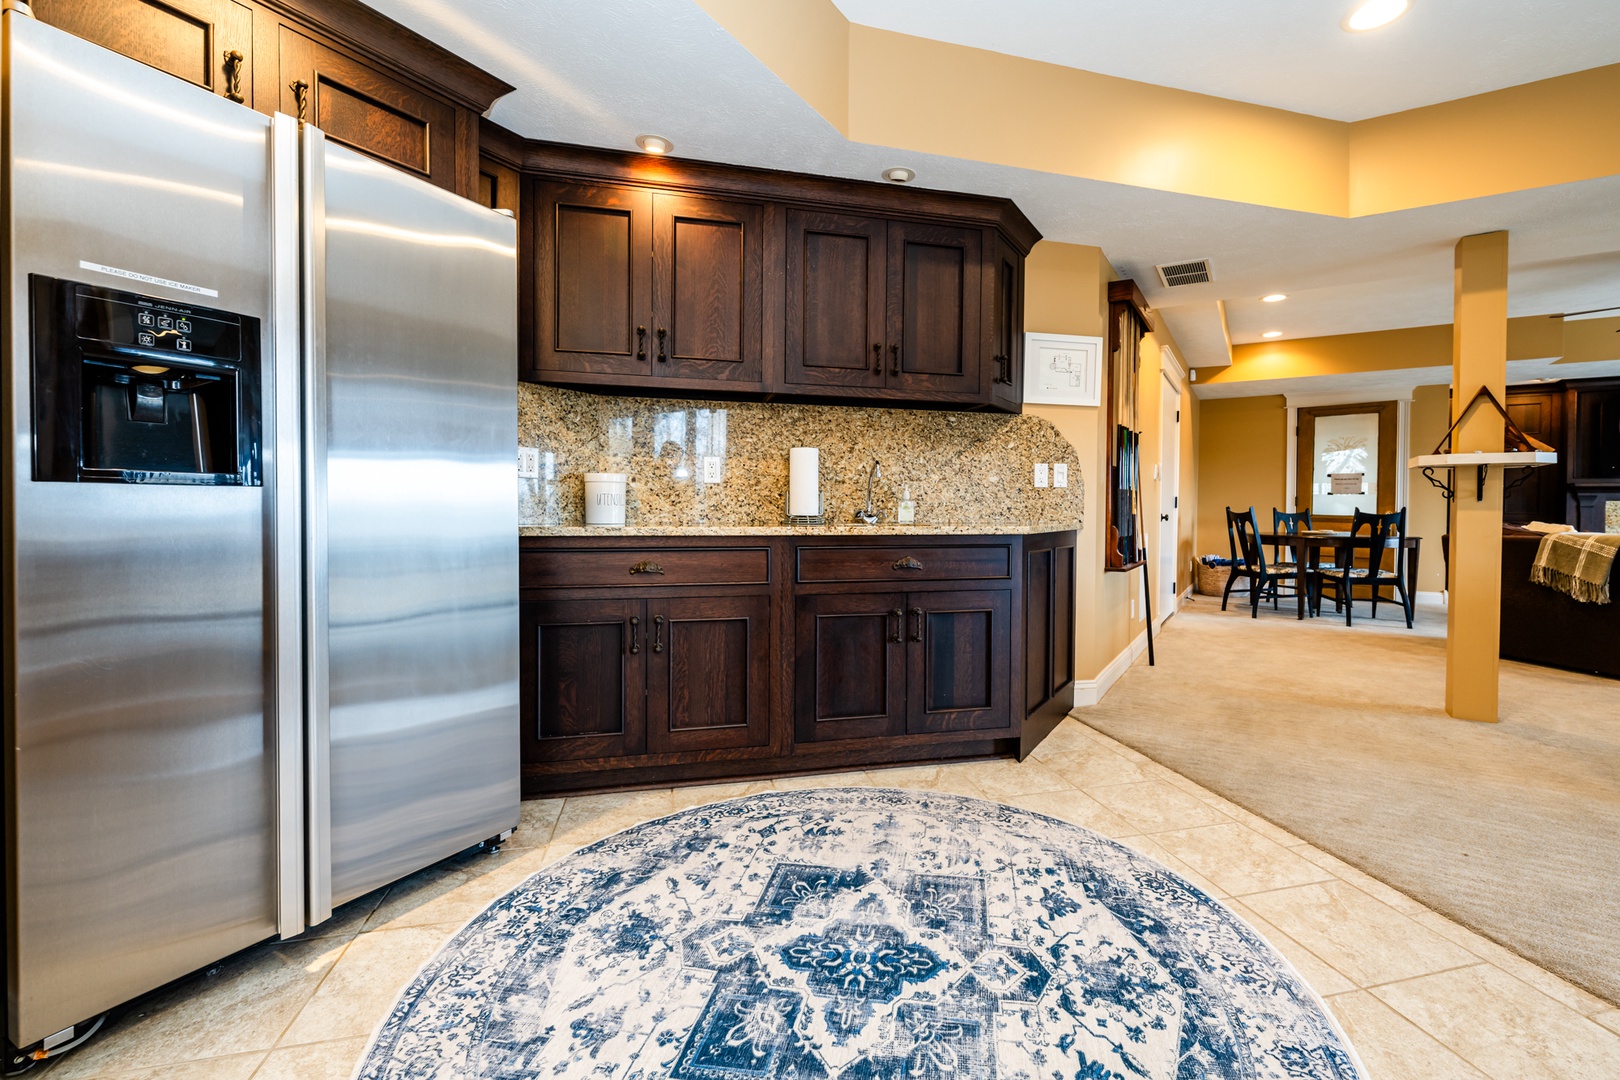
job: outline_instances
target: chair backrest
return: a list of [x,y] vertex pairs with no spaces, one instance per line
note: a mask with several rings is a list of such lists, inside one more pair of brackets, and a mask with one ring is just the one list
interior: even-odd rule
[[[1371,572],[1384,578],[1404,576],[1406,521],[1406,507],[1398,511],[1386,514],[1367,514],[1358,509],[1354,511],[1350,532],[1352,536],[1359,535],[1365,526],[1371,539],[1371,543],[1368,555],[1368,567]],[[1395,539],[1395,567],[1392,575],[1382,573],[1383,557],[1388,548],[1390,539]]]
[[[1273,533],[1279,534],[1298,535],[1300,528],[1311,529],[1311,518],[1309,509],[1291,513],[1287,513],[1273,508]],[[1281,546],[1273,546],[1273,562],[1280,562],[1283,558]]]
[[1227,507],[1226,512],[1231,558],[1234,564],[1240,564],[1250,570],[1263,573],[1265,569],[1265,556],[1258,539],[1259,533],[1257,517],[1252,505],[1246,512],[1238,513]]

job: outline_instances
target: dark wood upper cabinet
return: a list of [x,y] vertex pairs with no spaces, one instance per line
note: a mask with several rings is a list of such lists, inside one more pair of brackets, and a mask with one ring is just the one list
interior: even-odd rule
[[264,113],[285,112],[320,126],[331,138],[468,198],[480,198],[479,117],[512,87],[355,0],[41,0],[32,5],[37,18]]
[[[645,377],[660,380],[659,393],[823,402],[1017,411],[1021,408],[1022,259],[1040,235],[1008,200],[666,159],[528,141],[485,121],[482,146],[490,183],[498,182],[486,163],[497,162],[524,176],[539,221],[524,230],[520,262],[534,267],[520,319],[524,379],[607,391],[646,393]],[[572,267],[553,203],[558,187],[644,192],[650,200],[652,301],[645,322],[649,367],[634,366],[619,352],[561,358],[557,342],[569,334],[563,320],[610,326],[615,350],[621,341],[620,263]],[[610,268],[616,293],[570,317],[557,297],[570,291],[569,279],[605,278]],[[640,241],[621,229],[615,236],[640,250]]]
[[634,188],[551,184],[539,186],[534,227],[539,272],[537,365],[541,372],[585,372],[644,379],[653,375],[652,326],[652,194]]
[[787,213],[785,382],[797,386],[883,387],[885,380],[887,222],[883,219],[818,211],[791,210]]
[[887,387],[895,390],[953,394],[969,398],[979,395],[985,360],[980,333],[981,232],[975,229],[892,221],[888,227]]
[[656,375],[762,386],[763,211],[760,205],[657,193],[653,195],[652,216],[653,331]]
[[30,6],[38,19],[220,95],[251,104],[254,10],[232,0],[38,0]]

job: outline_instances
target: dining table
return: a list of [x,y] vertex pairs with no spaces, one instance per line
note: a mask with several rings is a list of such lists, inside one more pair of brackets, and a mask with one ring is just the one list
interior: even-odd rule
[[[1371,550],[1374,540],[1371,534],[1365,533],[1353,536],[1346,530],[1316,530],[1302,529],[1298,533],[1276,532],[1260,532],[1257,537],[1261,544],[1272,549],[1287,548],[1292,552],[1295,565],[1295,589],[1298,606],[1298,619],[1304,620],[1308,606],[1306,601],[1310,570],[1319,564],[1321,551],[1325,548],[1352,554],[1355,550]],[[1421,536],[1408,535],[1403,538],[1391,537],[1385,542],[1386,549],[1404,546],[1406,552],[1405,577],[1407,604],[1415,601],[1421,543]]]

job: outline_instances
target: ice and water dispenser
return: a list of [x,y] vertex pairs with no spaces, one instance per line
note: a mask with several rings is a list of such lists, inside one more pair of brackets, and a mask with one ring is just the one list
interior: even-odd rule
[[35,481],[227,485],[261,485],[259,322],[249,316],[34,274],[31,278]]

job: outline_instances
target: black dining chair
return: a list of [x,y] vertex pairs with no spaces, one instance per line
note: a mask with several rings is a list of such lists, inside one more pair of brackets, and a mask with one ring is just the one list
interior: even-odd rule
[[[1257,618],[1260,601],[1265,598],[1272,599],[1275,610],[1278,606],[1280,586],[1292,584],[1293,577],[1282,577],[1267,565],[1264,549],[1259,539],[1258,519],[1252,505],[1246,512],[1238,513],[1227,507],[1226,513],[1231,563],[1231,572],[1222,597],[1222,611],[1226,610],[1228,599],[1239,578],[1247,580],[1252,618]],[[1296,597],[1297,593],[1289,592],[1287,596]]]
[[[1273,534],[1298,535],[1301,529],[1311,530],[1311,515],[1308,509],[1293,513],[1287,513],[1273,508]],[[1281,575],[1290,575],[1297,572],[1296,551],[1292,549],[1286,551],[1282,546],[1274,546],[1272,566],[1274,573]]]
[[[1322,567],[1313,576],[1312,610],[1319,611],[1323,593],[1329,588],[1334,592],[1335,610],[1344,610],[1347,626],[1352,624],[1354,589],[1369,588],[1372,616],[1375,620],[1381,592],[1385,588],[1393,588],[1399,597],[1408,629],[1413,626],[1414,608],[1405,583],[1406,539],[1406,508],[1387,514],[1367,514],[1359,510],[1354,511],[1349,537],[1353,540],[1365,530],[1369,538],[1367,566],[1354,566],[1355,545],[1340,546],[1334,566]],[[1384,556],[1393,541],[1396,554],[1393,571],[1383,569]]]

